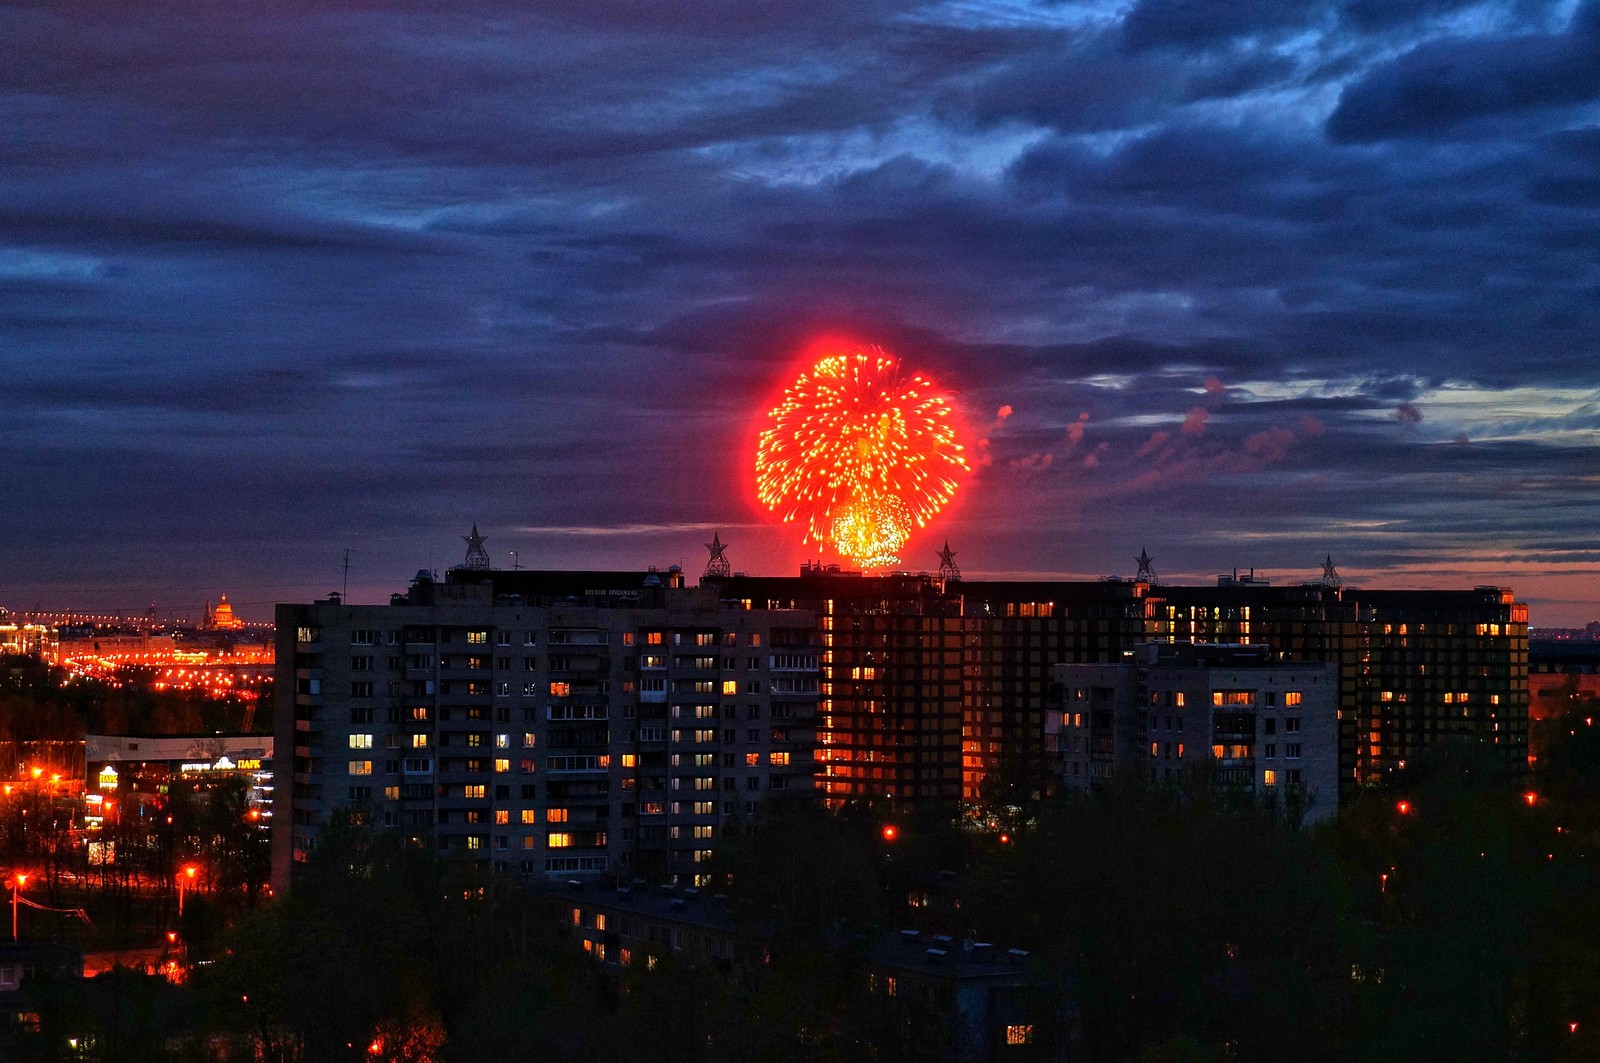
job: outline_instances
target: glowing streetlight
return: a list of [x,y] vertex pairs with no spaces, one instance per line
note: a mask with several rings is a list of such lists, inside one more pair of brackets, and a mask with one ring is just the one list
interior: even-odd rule
[[183,912],[186,887],[193,888],[198,869],[193,865],[188,865],[177,877],[178,905],[178,914],[181,918]]
[[1410,813],[1412,805],[1407,801],[1402,800],[1397,803],[1396,810],[1400,815],[1406,815]]
[[18,918],[19,892],[22,886],[26,884],[28,877],[26,873],[16,872],[12,878],[13,942],[19,940],[18,933]]

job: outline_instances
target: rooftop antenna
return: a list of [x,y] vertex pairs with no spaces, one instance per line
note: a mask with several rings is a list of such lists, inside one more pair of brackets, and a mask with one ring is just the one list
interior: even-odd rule
[[1325,558],[1322,567],[1322,574],[1319,583],[1324,588],[1336,590],[1342,588],[1342,580],[1329,553]]
[[1148,554],[1146,549],[1142,547],[1140,555],[1136,559],[1138,569],[1135,579],[1154,585],[1159,581],[1153,566],[1153,560]]
[[484,547],[487,539],[479,533],[474,522],[470,535],[462,537],[468,545],[463,568],[474,571],[488,571],[491,566],[488,554]]
[[731,573],[731,565],[725,555],[726,545],[721,542],[719,532],[714,532],[713,540],[709,543],[704,544],[710,555],[702,578],[728,578]]
[[520,565],[518,559],[518,552],[515,550],[508,551],[513,561],[513,571],[516,571],[520,569]]
[[948,540],[946,540],[943,549],[938,552],[940,558],[939,579],[946,581],[958,581],[962,579],[961,572],[955,560],[956,553],[950,548]]
[[343,552],[343,560],[342,564],[343,572],[343,587],[341,596],[341,600],[347,599],[348,595],[348,574],[350,566],[351,549],[345,548]]

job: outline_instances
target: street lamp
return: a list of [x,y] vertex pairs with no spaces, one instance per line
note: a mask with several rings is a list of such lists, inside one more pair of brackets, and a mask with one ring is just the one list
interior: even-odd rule
[[186,883],[191,889],[197,874],[197,868],[192,864],[183,869],[182,873],[177,878],[178,902],[178,914],[181,918],[183,912]]
[[28,877],[26,873],[16,872],[13,877],[12,883],[13,935],[13,942],[18,941],[18,916],[19,894],[20,888],[26,884]]

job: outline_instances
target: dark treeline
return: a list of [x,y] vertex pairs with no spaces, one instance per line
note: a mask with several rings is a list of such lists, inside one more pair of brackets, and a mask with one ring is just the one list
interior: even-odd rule
[[117,1028],[95,1007],[74,1013],[93,1028],[76,1058],[440,1061],[525,1060],[685,1063],[961,1059],[947,1000],[891,1003],[868,989],[864,945],[885,931],[911,926],[1028,950],[1036,1041],[1006,1058],[1126,1063],[1282,1060],[1583,1060],[1600,1058],[1600,956],[1593,930],[1600,922],[1600,735],[1584,702],[1550,723],[1537,774],[1509,783],[1469,748],[1440,745],[1387,790],[1370,792],[1315,831],[1217,795],[1201,775],[1177,789],[1123,785],[1108,793],[1004,808],[1005,831],[895,817],[896,838],[884,839],[885,810],[784,807],[724,840],[712,869],[755,947],[724,970],[681,954],[636,961],[615,979],[581,953],[538,898],[504,884],[461,880],[458,871],[353,820],[332,828],[290,898],[244,914],[215,943],[178,1001],[128,990]]

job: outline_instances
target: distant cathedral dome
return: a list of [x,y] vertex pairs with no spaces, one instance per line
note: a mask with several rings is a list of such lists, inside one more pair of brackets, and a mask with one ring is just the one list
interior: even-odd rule
[[235,617],[233,610],[224,593],[217,607],[211,614],[211,627],[220,630],[228,630],[239,629],[243,627],[243,621]]

